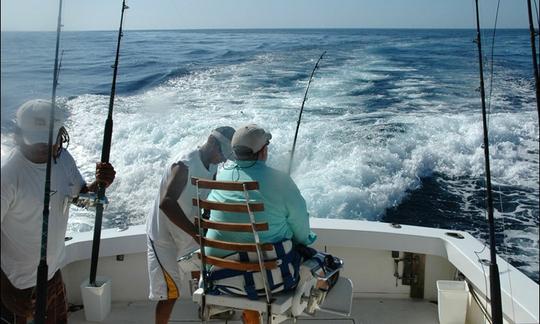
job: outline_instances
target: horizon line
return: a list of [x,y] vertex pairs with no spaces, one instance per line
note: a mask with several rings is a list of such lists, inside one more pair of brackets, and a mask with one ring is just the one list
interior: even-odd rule
[[[148,28],[144,29],[136,28],[123,28],[124,31],[208,31],[217,30],[266,30],[475,30],[475,27],[471,26],[472,27],[202,27],[180,28]],[[117,31],[117,29],[64,29],[63,32],[110,32]],[[44,30],[36,30],[10,29],[6,30],[1,28],[0,32],[56,32],[56,29]],[[522,29],[527,30],[527,27],[499,27],[498,30],[517,30]],[[491,30],[494,28],[480,28],[483,30]]]

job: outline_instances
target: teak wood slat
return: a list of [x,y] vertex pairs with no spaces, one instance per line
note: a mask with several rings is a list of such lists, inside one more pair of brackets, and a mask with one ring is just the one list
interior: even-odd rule
[[[241,232],[252,232],[252,228],[250,223],[236,223],[220,222],[216,222],[208,220],[203,220],[201,224],[203,228],[208,229],[212,229],[224,231]],[[255,223],[255,230],[259,232],[260,231],[267,231],[269,227],[267,223]],[[195,216],[194,223],[195,221],[195,226],[199,226],[199,218]]]
[[258,182],[254,181],[239,182],[225,181],[216,181],[214,180],[200,179],[192,176],[191,181],[192,185],[197,185],[198,182],[198,188],[207,189],[227,190],[232,191],[243,191],[245,186],[247,190],[258,190],[259,188]]
[[[247,205],[244,203],[223,203],[215,202],[199,199],[199,201],[195,198],[193,198],[192,202],[194,206],[198,206],[203,209],[218,210],[228,212],[241,212],[248,213]],[[252,212],[259,212],[264,210],[264,204],[262,203],[253,202],[248,204]]]
[[[203,245],[206,246],[221,249],[232,251],[252,252],[256,252],[257,248],[255,243],[246,243],[228,242],[219,240],[215,240],[206,238],[203,238]],[[261,251],[273,251],[273,245],[268,243],[260,245]]]
[[[229,260],[217,257],[205,256],[203,260],[204,263],[209,264],[223,268],[241,271],[248,271],[259,272],[260,270],[259,263],[240,262],[240,261]],[[264,267],[269,270],[276,269],[278,266],[276,261],[264,261]]]

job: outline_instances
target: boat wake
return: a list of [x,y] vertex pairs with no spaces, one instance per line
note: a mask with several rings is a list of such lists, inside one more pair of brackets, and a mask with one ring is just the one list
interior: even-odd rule
[[[263,31],[264,39],[256,32],[155,32],[137,32],[126,40],[125,53],[138,53],[122,60],[119,78],[119,89],[115,106],[111,160],[117,171],[117,179],[108,191],[110,204],[105,212],[104,227],[143,223],[156,194],[162,170],[178,156],[203,143],[210,130],[221,125],[237,126],[250,122],[258,123],[273,133],[268,164],[283,170],[287,169],[298,113],[308,76],[323,47],[328,50],[311,86],[299,134],[292,174],[304,196],[312,217],[358,219],[394,222],[425,226],[464,229],[484,240],[485,224],[483,183],[484,165],[481,122],[475,62],[471,60],[470,40],[466,32],[420,31],[404,39],[386,31],[371,32],[333,31],[331,38],[321,31],[275,32]],[[511,47],[495,68],[493,88],[491,92],[490,147],[501,254],[538,282],[538,155],[538,130],[532,85],[526,67],[520,68],[524,55],[516,56]],[[59,100],[71,114],[67,124],[72,140],[69,148],[87,179],[93,178],[94,164],[98,160],[109,98],[105,88],[95,92],[96,78],[77,84],[73,71],[67,67],[62,77],[72,86],[70,96]],[[93,227],[93,213],[73,208],[69,226],[70,232],[87,231]],[[9,125],[2,121],[2,156],[6,155],[13,142],[9,139]],[[98,54],[86,69],[98,64],[98,70],[110,72],[105,60]],[[11,104],[17,100],[5,95],[16,86],[3,86],[2,99]],[[13,66],[2,72],[2,80],[14,73]],[[89,90],[77,92],[85,83],[92,83]],[[136,60],[141,57],[147,58],[148,64]],[[432,37],[423,33],[445,34]]]

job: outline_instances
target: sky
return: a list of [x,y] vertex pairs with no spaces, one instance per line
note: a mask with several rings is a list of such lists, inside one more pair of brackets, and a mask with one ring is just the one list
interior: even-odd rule
[[[126,14],[125,29],[173,29],[240,28],[475,28],[474,0],[127,0],[130,9]],[[1,0],[1,31],[49,31],[55,30],[58,11],[58,0]],[[122,0],[64,0],[63,17],[64,30],[114,30],[118,28]],[[497,28],[528,28],[526,0],[500,0],[500,9]],[[493,28],[496,9],[498,0],[480,0],[481,25],[486,28]]]

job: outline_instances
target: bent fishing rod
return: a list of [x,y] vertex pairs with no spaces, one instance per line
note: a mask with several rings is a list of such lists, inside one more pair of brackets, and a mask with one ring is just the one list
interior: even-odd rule
[[36,294],[36,298],[34,320],[36,324],[45,324],[46,311],[48,275],[47,254],[48,232],[48,225],[50,209],[51,185],[52,152],[53,146],[53,135],[55,117],[56,101],[56,91],[58,83],[59,69],[59,48],[60,40],[62,8],[63,0],[59,0],[59,5],[57,23],[57,28],[55,56],[53,75],[53,80],[49,128],[48,141],[48,149],[45,180],[44,200],[41,244],[40,259],[37,271]]
[[[532,59],[533,70],[535,82],[536,99],[538,116],[540,123],[540,80],[538,63],[537,59],[536,42],[536,36],[539,36],[538,31],[535,30],[532,12],[531,0],[527,0],[528,10],[528,15],[530,34],[531,43]],[[540,20],[538,23],[540,24]]]
[[305,92],[301,106],[298,119],[294,137],[288,169],[288,173],[290,176],[291,172],[294,155],[297,139],[299,129],[304,108],[305,103],[307,99],[308,92],[316,70],[318,69],[319,65],[319,63],[322,59],[326,52],[325,50],[320,56],[315,65],[311,73]]
[[475,0],[476,7],[476,21],[477,37],[474,42],[477,42],[479,65],[481,102],[482,108],[483,130],[483,141],[484,149],[486,185],[488,212],[489,237],[490,257],[489,269],[490,289],[491,315],[493,324],[502,324],[503,322],[499,271],[496,259],[496,245],[495,236],[494,213],[491,179],[489,153],[489,142],[487,118],[485,100],[485,95],[483,71],[483,66],[481,40],[481,36],[478,0]]
[[[121,38],[124,36],[122,30],[124,14],[125,10],[129,8],[125,3],[125,0],[123,0],[117,42],[116,52],[111,90],[108,110],[108,114],[105,125],[102,150],[101,161],[103,163],[108,163],[110,155],[113,127],[113,111],[116,88],[116,82],[118,69]],[[100,240],[103,214],[105,199],[105,185],[99,181],[96,202],[96,212],[91,259],[90,275],[89,282],[91,286],[97,287],[96,280],[97,266],[99,254]]]

